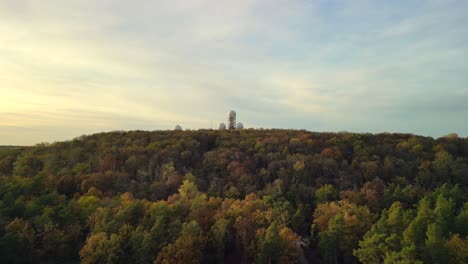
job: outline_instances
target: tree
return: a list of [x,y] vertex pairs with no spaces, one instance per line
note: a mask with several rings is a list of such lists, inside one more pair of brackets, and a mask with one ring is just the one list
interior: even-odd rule
[[446,199],[443,195],[444,194],[439,194],[437,198],[434,210],[434,215],[435,219],[434,219],[437,224],[438,228],[440,228],[440,235],[445,236],[449,233],[449,228],[454,225],[453,224],[455,213],[454,211],[455,205],[451,200]]
[[468,138],[432,138],[401,134],[317,133],[299,130],[244,130],[228,131],[199,130],[176,133],[169,131],[121,131],[84,136],[70,141],[26,147],[0,147],[0,263],[60,262],[107,263],[176,263],[262,262],[293,263],[304,260],[301,236],[311,235],[314,250],[325,262],[364,263],[465,263],[468,228],[467,170],[468,166]]
[[5,226],[5,232],[4,236],[0,240],[0,252],[2,253],[0,256],[0,260],[4,259],[5,263],[11,262],[14,263],[29,263],[33,261],[35,257],[34,250],[35,236],[35,232],[31,225],[27,222],[20,218],[16,218]]
[[213,251],[214,255],[214,262],[221,262],[224,258],[229,241],[229,221],[224,218],[218,218],[212,226],[210,232],[208,243],[208,247]]
[[35,175],[42,169],[43,163],[33,151],[29,151],[19,156],[14,164],[14,169],[13,174],[19,176],[24,176],[31,177]]
[[460,234],[462,236],[468,236],[468,202],[466,202],[463,207],[459,214],[455,217],[454,222],[454,228],[453,228],[455,232]]
[[384,205],[382,202],[384,191],[385,186],[382,180],[375,178],[374,180],[370,182],[366,182],[362,188],[361,189],[361,193],[366,205],[374,212],[380,212],[382,208]]
[[341,255],[339,252],[343,250],[344,247],[343,242],[345,235],[345,224],[344,219],[342,214],[337,214],[334,218],[330,220],[327,229],[319,233],[319,247],[324,253],[324,259],[326,263],[333,263],[338,264]]
[[405,230],[403,234],[403,242],[405,246],[414,245],[417,253],[420,256],[424,249],[424,242],[426,238],[426,233],[427,227],[430,223],[433,216],[433,211],[431,210],[431,206],[429,198],[427,196],[421,200],[418,206],[417,214],[413,221],[409,225]]
[[179,189],[179,193],[182,199],[186,199],[190,200],[194,198],[198,193],[198,189],[195,183],[191,181],[187,180],[185,180]]
[[80,212],[81,219],[85,220],[98,208],[99,200],[99,199],[94,196],[90,195],[88,196],[83,196],[78,199],[77,204],[79,208]]
[[458,234],[454,234],[451,239],[447,241],[446,246],[451,261],[448,263],[455,263],[457,264],[468,263],[468,238],[463,239],[462,240]]
[[303,252],[300,243],[301,241],[300,236],[295,233],[290,229],[286,227],[282,227],[280,231],[280,235],[282,239],[283,244],[282,247],[282,254],[279,262],[283,264],[290,264],[297,263],[298,261],[298,257],[303,254]]
[[338,191],[330,184],[326,184],[322,186],[315,192],[315,196],[317,203],[321,203],[333,201],[338,199]]
[[267,264],[275,263],[279,263],[280,258],[282,254],[283,240],[280,234],[280,231],[276,222],[273,222],[266,230],[265,235],[260,241],[260,243],[258,255],[258,259],[260,263],[269,263]]
[[436,158],[432,163],[432,168],[434,171],[437,177],[435,180],[439,183],[442,183],[451,182],[451,168],[453,165],[454,159],[453,161],[453,156],[449,153],[445,151],[441,151],[436,153]]
[[48,225],[42,233],[41,246],[42,247],[41,252],[42,258],[52,262],[58,260],[63,262],[67,261],[71,254],[73,254],[71,246],[69,245],[70,235],[65,233],[65,231],[60,229],[57,225]]
[[107,253],[107,247],[108,237],[105,232],[99,232],[87,238],[85,244],[79,253],[80,255],[81,262],[85,264],[90,263],[88,264],[97,263],[106,263],[108,251]]
[[[338,259],[342,256],[347,259],[353,258],[353,249],[357,247],[359,241],[371,226],[373,221],[373,216],[369,209],[364,206],[360,206],[344,201],[335,202],[319,204],[314,212],[314,217],[312,231],[312,236],[315,237],[315,232],[318,231],[319,244],[323,244],[323,248],[327,248],[331,249],[335,244],[339,242],[339,247],[334,248],[333,251],[327,251],[326,258],[330,261],[331,258]],[[337,233],[333,233],[337,230],[339,223],[341,226],[341,220],[337,218],[343,218],[343,227],[339,226],[339,228],[344,230],[343,236],[338,240]],[[332,222],[335,226],[334,229],[335,231],[331,232],[329,226]]]
[[402,249],[401,241],[403,236],[403,232],[408,223],[408,212],[405,212],[401,203],[396,201],[388,210],[384,209],[380,218],[364,236],[363,240],[359,241],[359,248],[353,250],[353,254],[363,263],[380,263],[384,262],[386,256],[394,252],[398,252]]
[[292,214],[291,221],[291,225],[294,231],[295,230],[297,233],[302,234],[306,234],[308,229],[308,223],[306,218],[306,214],[310,214],[309,210],[306,210],[305,206],[301,204],[293,215]]
[[444,263],[448,259],[447,252],[445,246],[446,241],[443,236],[443,231],[439,224],[433,223],[428,225],[426,235],[427,237],[425,243],[426,248],[425,253],[425,263]]
[[196,264],[201,263],[204,248],[205,244],[205,239],[200,236],[193,236],[189,234],[185,234],[180,237],[173,243],[170,244],[163,248],[159,254],[154,262],[156,264],[164,264],[179,263]]

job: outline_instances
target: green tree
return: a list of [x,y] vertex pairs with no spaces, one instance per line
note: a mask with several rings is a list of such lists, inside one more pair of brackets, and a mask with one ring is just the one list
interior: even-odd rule
[[454,222],[454,226],[453,228],[455,232],[460,234],[462,236],[468,236],[468,202],[466,202],[463,207],[459,214],[455,217]]
[[195,198],[195,197],[198,193],[198,189],[195,183],[191,181],[187,180],[185,180],[179,189],[179,193],[182,199],[186,199],[190,200]]
[[340,251],[342,251],[344,247],[343,242],[345,235],[346,230],[345,223],[344,219],[342,214],[337,214],[334,218],[330,220],[327,230],[319,233],[319,247],[324,254],[324,259],[325,263],[334,263],[336,264],[340,262],[341,257]]
[[431,208],[431,204],[429,199],[426,195],[426,197],[422,199],[419,203],[416,217],[414,219],[409,225],[406,229],[403,234],[403,242],[405,246],[415,245],[415,248],[418,255],[421,255],[424,249],[424,244],[426,237],[426,233],[427,227],[431,222],[433,218],[433,211]]
[[31,177],[35,175],[42,169],[43,163],[41,159],[32,151],[28,151],[19,156],[14,164],[14,169],[13,174],[18,176],[22,176]]
[[384,209],[380,218],[364,236],[363,239],[359,243],[359,248],[354,250],[353,253],[362,263],[380,263],[384,262],[386,256],[395,252],[399,252],[403,246],[401,242],[403,235],[403,231],[408,224],[409,218],[408,212],[405,212],[401,203],[396,201],[388,210]]
[[258,259],[259,263],[269,263],[267,264],[275,263],[279,263],[280,258],[282,254],[282,250],[283,242],[282,238],[280,235],[280,230],[276,222],[274,222],[265,230],[265,235],[260,241],[260,243],[258,255]]
[[214,259],[213,262],[220,262],[224,259],[227,248],[229,241],[229,221],[223,218],[218,218],[212,226],[210,232],[208,243],[208,248],[212,250],[214,255]]
[[330,184],[326,184],[322,186],[315,192],[315,196],[317,203],[321,203],[333,201],[338,199],[339,195],[338,196],[338,191]]
[[427,237],[425,243],[425,263],[445,263],[448,259],[447,252],[445,247],[446,241],[443,236],[443,232],[440,224],[434,223],[428,224],[426,235]]
[[27,222],[20,218],[16,218],[5,226],[5,232],[4,236],[0,240],[0,260],[5,261],[2,263],[29,263],[33,262],[36,256],[35,255],[34,247],[35,241],[35,232],[31,225]]

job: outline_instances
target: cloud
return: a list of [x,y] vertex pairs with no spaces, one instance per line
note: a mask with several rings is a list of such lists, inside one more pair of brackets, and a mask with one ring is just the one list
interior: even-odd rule
[[[395,125],[395,130],[420,131],[405,119],[405,112],[414,119],[425,117],[424,111],[409,108],[407,98],[428,97],[426,102],[415,103],[448,117],[446,126],[457,128],[460,135],[468,134],[468,127],[459,125],[460,109],[445,108],[465,90],[468,83],[466,69],[468,32],[465,2],[430,2],[417,4],[398,1],[379,3],[368,1],[310,1],[294,0],[196,1],[168,0],[158,1],[90,0],[70,1],[9,0],[0,2],[0,99],[0,125],[5,129],[0,144],[28,142],[72,138],[85,132],[118,129],[170,129],[177,123],[190,128],[209,127],[210,121],[222,122],[228,109],[236,109],[244,124],[257,127],[287,127],[329,130],[381,131],[391,128],[381,120],[384,115]],[[424,134],[437,135],[445,131],[426,120]],[[443,104],[437,104],[442,89],[447,91]],[[21,135],[21,128],[31,128]]]

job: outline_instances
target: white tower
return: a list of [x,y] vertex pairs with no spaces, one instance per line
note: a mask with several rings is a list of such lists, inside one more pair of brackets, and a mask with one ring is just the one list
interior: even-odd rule
[[228,112],[228,129],[235,129],[236,127],[236,112],[233,110],[232,110]]
[[226,129],[226,125],[224,123],[220,123],[218,129],[221,130],[225,130]]

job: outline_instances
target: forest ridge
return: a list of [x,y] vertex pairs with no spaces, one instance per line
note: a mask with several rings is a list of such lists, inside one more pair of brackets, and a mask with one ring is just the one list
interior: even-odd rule
[[308,263],[468,263],[468,139],[452,135],[436,139],[408,134],[315,133],[302,130],[246,130],[227,131],[204,130],[192,131],[138,131],[102,133],[80,137],[69,141],[25,147],[0,147],[0,263]]

